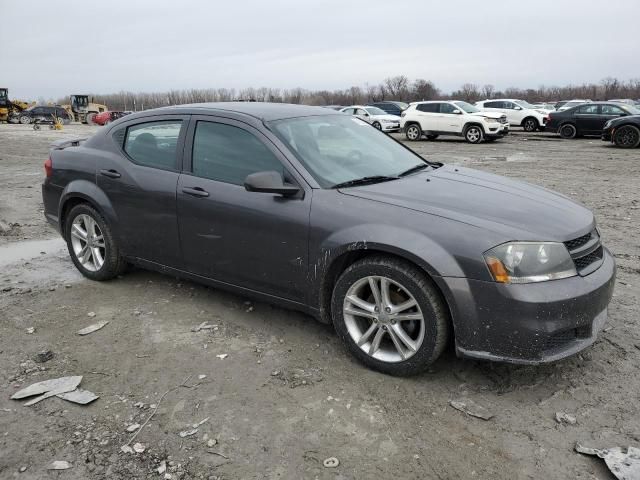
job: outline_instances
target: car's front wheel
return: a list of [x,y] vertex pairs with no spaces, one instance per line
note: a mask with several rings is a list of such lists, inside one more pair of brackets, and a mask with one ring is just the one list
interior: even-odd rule
[[528,117],[524,119],[523,123],[523,127],[524,131],[529,132],[535,132],[539,127],[539,123],[536,118],[530,117]]
[[449,324],[447,310],[443,301],[429,278],[416,267],[405,261],[393,258],[375,256],[360,260],[346,269],[336,283],[332,298],[332,311],[333,321],[337,332],[353,355],[366,365],[376,370],[392,375],[405,376],[419,373],[438,358],[444,349],[449,335]]
[[32,120],[31,117],[30,117],[26,115],[22,115],[21,117],[20,115],[19,122],[22,124],[30,124]]
[[616,146],[623,148],[634,148],[640,146],[640,129],[632,125],[626,125],[621,127],[616,130],[613,136],[613,141]]
[[415,141],[419,140],[422,136],[422,131],[419,125],[417,124],[411,124],[405,128],[405,134],[407,139],[411,141]]
[[465,130],[464,137],[467,142],[475,144],[481,142],[483,138],[483,131],[481,127],[475,125],[471,125]]
[[567,123],[560,127],[559,132],[560,136],[565,139],[572,139],[576,137],[577,135],[577,130],[576,128],[573,124]]
[[126,262],[121,256],[116,241],[108,224],[101,214],[91,206],[87,204],[81,204],[72,208],[66,219],[64,231],[69,253],[75,265],[84,276],[93,280],[109,280],[123,272],[126,266]]
[[376,121],[372,124],[373,126],[373,127],[379,130],[382,130],[382,127],[380,123]]

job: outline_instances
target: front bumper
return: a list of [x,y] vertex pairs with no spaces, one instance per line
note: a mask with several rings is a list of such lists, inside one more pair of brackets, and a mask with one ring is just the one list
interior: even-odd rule
[[555,361],[574,354],[594,343],[607,318],[607,308],[613,293],[616,269],[615,262],[610,252],[604,248],[603,264],[598,269],[589,275],[532,284],[509,285],[463,278],[444,278],[454,321],[457,355],[466,357],[523,364],[536,364]]
[[399,122],[397,123],[381,123],[382,131],[387,132],[396,132],[400,130],[400,124]]
[[509,133],[510,124],[506,123],[507,124],[502,124],[498,123],[497,125],[489,124],[485,128],[485,137],[503,137]]
[[614,128],[609,127],[608,129],[604,129],[602,132],[601,140],[611,142],[612,140]]

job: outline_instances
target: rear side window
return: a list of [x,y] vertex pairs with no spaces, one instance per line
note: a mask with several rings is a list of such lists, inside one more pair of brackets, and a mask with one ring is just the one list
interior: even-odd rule
[[437,103],[430,103],[428,104],[418,104],[416,107],[417,110],[424,112],[437,113],[439,110],[439,104]]
[[598,105],[585,105],[578,108],[576,113],[583,114],[597,114],[598,112]]
[[485,102],[483,105],[484,108],[506,108],[502,105],[504,105],[504,103],[500,101],[488,101],[490,102]]
[[124,150],[135,163],[145,166],[168,170],[176,170],[177,156],[177,146],[182,126],[182,121],[178,120],[170,120],[166,121],[159,121],[139,124],[132,126],[127,129],[124,145]]
[[274,171],[284,174],[283,165],[261,140],[249,132],[239,127],[218,123],[201,121],[197,123],[193,146],[192,165],[193,175],[217,181],[238,185],[243,185],[247,176],[253,173],[264,171]]

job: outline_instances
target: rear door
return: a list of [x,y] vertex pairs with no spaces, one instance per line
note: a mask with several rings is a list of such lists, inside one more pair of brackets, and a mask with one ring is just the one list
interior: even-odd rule
[[117,144],[119,151],[117,155],[104,156],[97,167],[97,184],[107,196],[112,205],[118,220],[117,234],[125,254],[179,269],[183,266],[178,235],[176,207],[176,191],[179,175],[185,136],[189,117],[184,115],[162,115],[134,120],[115,130],[111,136]]
[[[178,211],[180,234],[186,267],[188,271],[223,282],[295,301],[305,300],[308,256],[308,231],[312,191],[289,165],[286,159],[267,137],[254,128],[242,122],[209,116],[194,116],[189,130],[185,158],[187,164],[178,184]],[[301,186],[300,194],[293,197],[247,191],[244,186],[245,176],[262,171],[278,171],[287,181]]]
[[436,103],[424,103],[416,105],[416,115],[423,131],[426,132],[435,132],[439,131],[440,122],[439,103],[435,102]]
[[600,111],[600,105],[594,104],[586,104],[575,108],[574,118],[578,132],[584,134],[593,134],[600,133],[605,122],[604,117],[601,116]]

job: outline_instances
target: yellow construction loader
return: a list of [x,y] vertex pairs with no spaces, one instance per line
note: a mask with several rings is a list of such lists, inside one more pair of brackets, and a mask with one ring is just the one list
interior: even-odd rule
[[70,104],[61,106],[66,110],[73,121],[80,122],[87,124],[93,124],[93,117],[97,114],[108,110],[107,106],[102,104],[94,103],[92,98],[90,102],[89,95],[70,95]]
[[18,116],[21,111],[26,109],[31,106],[35,105],[35,101],[30,103],[18,100],[9,100],[8,95],[8,88],[0,88],[0,122],[7,122],[10,117]]

